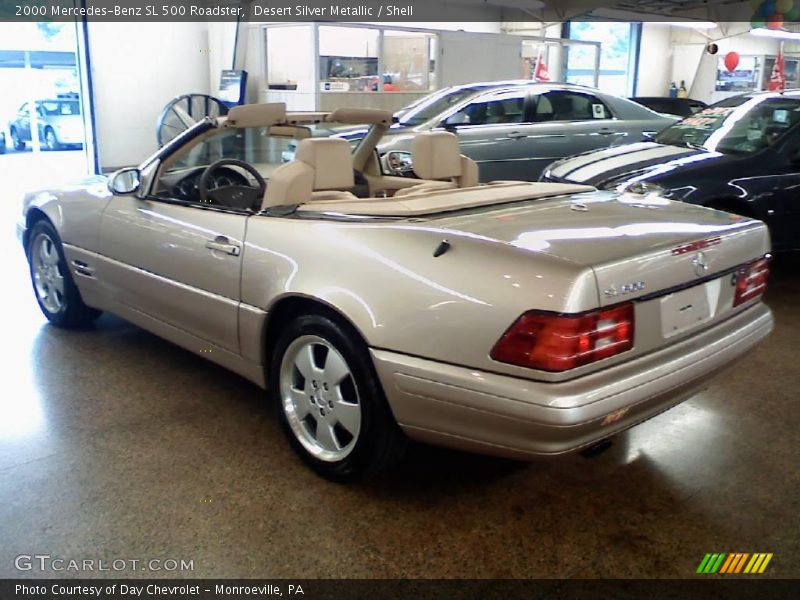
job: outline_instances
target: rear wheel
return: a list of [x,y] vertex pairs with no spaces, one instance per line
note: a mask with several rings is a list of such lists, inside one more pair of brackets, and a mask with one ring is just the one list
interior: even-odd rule
[[405,445],[405,438],[392,416],[365,345],[356,334],[330,317],[321,315],[307,315],[295,318],[285,329],[277,343],[271,365],[270,384],[271,394],[278,407],[283,428],[293,448],[310,467],[325,478],[339,482],[350,482],[386,468],[400,456]]
[[10,133],[12,144],[15,150],[25,150],[25,142],[21,140],[17,131],[14,127],[10,131]]
[[46,127],[44,134],[44,144],[47,149],[52,151],[60,149],[60,144],[57,139],[56,135],[54,131],[51,127]]
[[102,313],[84,304],[67,266],[60,239],[56,231],[48,221],[40,220],[33,227],[30,234],[30,242],[28,248],[28,256],[31,279],[37,302],[41,310],[48,320],[55,325],[66,328],[85,326],[95,320]]

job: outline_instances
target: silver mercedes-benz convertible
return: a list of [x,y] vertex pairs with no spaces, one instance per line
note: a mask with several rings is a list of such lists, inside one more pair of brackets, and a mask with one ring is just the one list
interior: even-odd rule
[[[460,154],[456,136],[446,132],[420,133],[411,148],[417,179],[384,175],[375,147],[392,121],[389,112],[343,108],[332,113],[287,113],[281,104],[236,106],[226,117],[201,121],[137,167],[69,186],[26,194],[18,232],[28,257],[34,292],[44,315],[57,327],[85,326],[107,310],[238,373],[268,390],[293,448],[321,476],[347,482],[392,464],[408,438],[478,452],[518,458],[573,452],[614,435],[690,397],[769,333],[773,317],[762,299],[768,271],[770,236],[761,222],[651,196],[603,191],[581,185],[503,181],[480,186],[474,161]],[[367,125],[370,131],[353,152],[345,140],[314,135],[313,129],[339,123]],[[283,151],[298,140],[295,159],[281,165]]]

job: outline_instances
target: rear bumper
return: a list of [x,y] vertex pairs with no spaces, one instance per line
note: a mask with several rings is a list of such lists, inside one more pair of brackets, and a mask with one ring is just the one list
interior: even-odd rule
[[69,145],[73,145],[82,144],[84,140],[84,136],[83,131],[60,128],[55,128],[56,139],[60,144]]
[[705,387],[711,379],[744,355],[770,332],[773,326],[772,314],[767,305],[759,303],[723,322],[690,338],[634,360],[569,381],[552,383],[522,379],[460,367],[382,350],[372,350],[372,356],[392,410],[400,426],[413,439],[475,452],[517,458],[566,453],[593,444],[646,420],[692,396]]

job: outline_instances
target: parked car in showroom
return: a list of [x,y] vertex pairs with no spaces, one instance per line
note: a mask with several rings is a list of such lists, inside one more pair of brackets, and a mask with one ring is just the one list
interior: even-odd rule
[[664,114],[677,116],[681,118],[689,117],[699,112],[709,106],[704,102],[690,98],[670,97],[632,97],[631,100],[648,108],[656,112]]
[[800,248],[800,202],[796,199],[800,179],[800,91],[788,91],[782,94],[768,92],[752,93],[728,98],[664,130],[652,141],[622,148],[614,148],[581,155],[554,163],[544,173],[542,181],[577,182],[608,189],[625,189],[643,192],[654,192],[668,198],[732,212],[761,220],[769,225],[775,250]]
[[[80,108],[80,102],[76,94],[65,94],[53,99],[38,100],[34,103],[38,124],[38,135],[40,144],[47,150],[56,150],[68,147],[81,147],[84,142],[84,128]],[[26,144],[32,142],[31,103],[25,103],[20,107],[15,116],[8,124],[9,132],[12,144],[16,150],[25,150]]]
[[[479,83],[445,88],[422,99],[396,114],[397,120],[378,147],[385,173],[390,175],[413,176],[410,148],[414,136],[420,132],[446,130],[457,134],[462,152],[478,163],[480,180],[484,182],[505,179],[536,181],[546,165],[556,159],[595,149],[637,142],[675,122],[676,118],[658,114],[631,101],[582,86],[556,83],[540,83],[524,80],[520,81]],[[352,140],[363,137],[364,129],[340,132],[337,136]]]
[[[400,455],[406,438],[515,458],[559,454],[590,446],[654,416],[689,397],[766,336],[772,327],[771,311],[762,301],[768,270],[769,236],[762,222],[676,202],[570,184],[507,182],[479,186],[476,163],[460,153],[457,137],[447,132],[420,132],[410,147],[419,179],[383,175],[375,148],[393,118],[387,111],[342,108],[331,114],[287,113],[283,104],[234,106],[227,116],[203,119],[138,166],[74,185],[26,194],[17,231],[27,254],[35,297],[45,317],[62,328],[86,325],[107,310],[240,374],[268,390],[290,444],[313,469],[332,480],[349,481],[387,466]],[[308,127],[321,123],[367,124],[370,131],[352,153],[345,139],[309,137]],[[300,139],[294,160],[282,165],[281,154],[292,139]]]

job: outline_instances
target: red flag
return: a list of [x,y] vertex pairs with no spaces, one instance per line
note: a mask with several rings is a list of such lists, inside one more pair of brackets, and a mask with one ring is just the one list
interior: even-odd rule
[[768,91],[784,91],[786,83],[784,58],[783,49],[783,42],[781,42],[778,55],[772,70],[768,87]]
[[534,81],[549,81],[550,79],[548,70],[544,60],[542,49],[540,48],[537,58],[534,76]]

